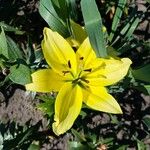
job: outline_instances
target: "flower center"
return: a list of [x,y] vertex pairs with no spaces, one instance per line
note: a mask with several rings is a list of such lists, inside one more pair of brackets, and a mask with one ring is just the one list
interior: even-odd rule
[[92,72],[92,68],[90,68],[84,69],[83,61],[84,57],[80,57],[79,60],[80,60],[78,65],[78,69],[77,69],[78,71],[76,75],[74,75],[71,71],[72,66],[70,61],[69,59],[67,63],[68,69],[69,70],[62,71],[63,75],[66,76],[69,74],[72,76],[72,79],[69,79],[65,81],[67,82],[72,82],[72,84],[77,85],[75,84],[81,85],[85,87],[85,83],[87,85],[89,82],[89,80],[87,80],[85,74],[88,73]]
[[78,78],[73,80],[72,83],[76,84],[86,82],[84,83],[89,83],[89,81],[83,77],[78,77]]
[[83,69],[81,69],[80,67],[80,70],[77,76],[72,82],[73,84],[77,84],[82,85],[80,84],[84,85],[85,83],[88,84],[89,82],[90,81],[86,79],[85,73],[87,72],[91,72],[92,70],[92,68],[86,69],[81,68]]

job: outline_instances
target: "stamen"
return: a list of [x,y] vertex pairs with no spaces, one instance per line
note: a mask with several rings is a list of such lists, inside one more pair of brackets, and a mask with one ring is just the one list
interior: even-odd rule
[[69,59],[68,63],[68,67],[71,68],[71,63]]
[[62,71],[63,75],[65,76],[66,73],[69,73],[69,71]]
[[88,68],[90,69],[86,69],[83,71],[87,72],[91,72],[92,70],[92,68]]
[[78,84],[81,88],[88,89],[89,87],[89,86],[84,84],[81,82],[78,83]]
[[74,80],[73,79],[72,83],[76,83],[81,79],[79,78],[78,78]]
[[89,83],[89,80],[87,80],[83,78],[82,77],[82,81],[85,81],[83,82]]
[[83,57],[78,58],[81,60],[82,60],[85,58]]

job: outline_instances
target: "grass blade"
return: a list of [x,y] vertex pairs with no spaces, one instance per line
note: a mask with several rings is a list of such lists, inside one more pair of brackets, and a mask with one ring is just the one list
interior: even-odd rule
[[50,1],[52,0],[41,0],[40,3],[39,12],[40,14],[43,18],[48,24],[52,29],[58,32],[64,37],[68,37],[70,34],[68,30],[67,26],[59,16],[55,10],[52,2]]
[[62,20],[63,20],[66,24],[69,19],[69,16],[67,3],[66,0],[52,0],[52,3],[54,8],[56,12]]
[[103,25],[102,26],[102,21],[101,16],[98,10],[95,0],[91,0],[85,1],[87,0],[82,0],[81,3],[81,7],[84,20],[86,30],[90,40],[90,42],[98,57],[106,57],[107,55],[106,47],[105,43],[104,36],[102,29]]
[[127,1],[128,0],[119,0],[117,8],[114,16],[112,24],[111,31],[109,38],[110,42],[111,42],[114,36],[114,34],[116,31],[121,18],[125,5]]

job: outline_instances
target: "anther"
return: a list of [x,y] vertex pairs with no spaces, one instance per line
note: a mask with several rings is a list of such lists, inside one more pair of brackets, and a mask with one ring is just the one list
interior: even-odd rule
[[68,67],[71,68],[71,63],[69,59],[68,63]]
[[81,60],[82,60],[85,58],[83,57],[78,58]]
[[62,71],[63,75],[65,76],[66,73],[69,73],[69,71]]
[[88,69],[83,70],[86,72],[91,72],[93,70],[90,68]]
[[82,77],[82,81],[85,81],[83,82],[89,83],[89,80],[87,80],[83,78]]

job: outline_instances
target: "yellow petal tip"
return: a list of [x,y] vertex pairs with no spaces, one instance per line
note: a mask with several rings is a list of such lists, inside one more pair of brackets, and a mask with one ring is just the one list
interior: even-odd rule
[[120,105],[119,108],[117,112],[115,113],[118,114],[123,114],[123,112],[121,108],[120,109]]

